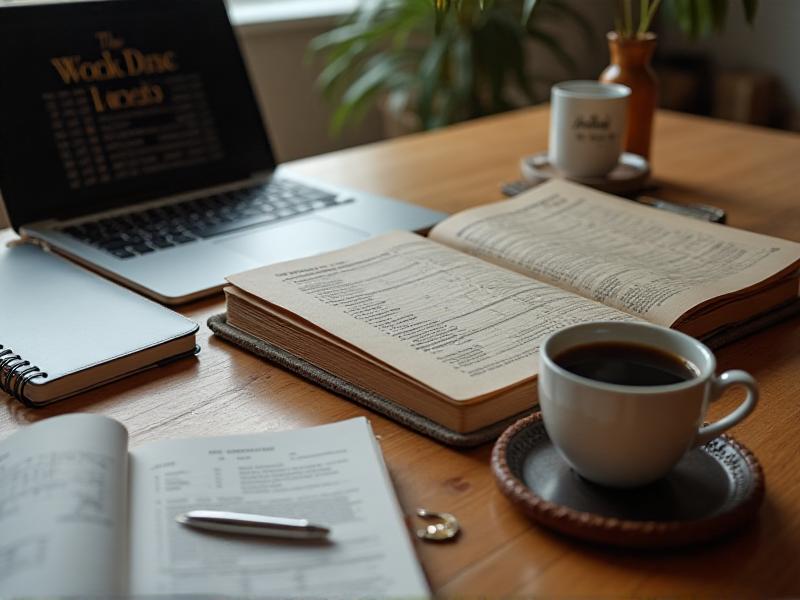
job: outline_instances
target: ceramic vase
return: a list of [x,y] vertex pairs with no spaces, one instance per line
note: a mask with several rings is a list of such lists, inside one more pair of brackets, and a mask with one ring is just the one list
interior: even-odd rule
[[657,40],[656,35],[652,33],[641,34],[635,38],[622,38],[615,31],[607,34],[611,62],[601,75],[599,80],[603,82],[624,84],[631,89],[628,111],[627,127],[624,147],[626,151],[637,154],[649,159],[654,115],[658,100],[658,81],[651,63]]

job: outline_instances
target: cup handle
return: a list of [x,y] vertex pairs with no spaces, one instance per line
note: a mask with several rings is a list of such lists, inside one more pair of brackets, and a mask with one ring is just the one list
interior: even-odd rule
[[724,391],[729,387],[739,385],[745,388],[747,393],[745,399],[734,411],[717,421],[709,425],[701,427],[694,442],[695,446],[704,445],[738,423],[750,414],[755,407],[759,396],[758,386],[754,378],[743,370],[730,370],[712,378],[710,395],[712,403],[720,398]]

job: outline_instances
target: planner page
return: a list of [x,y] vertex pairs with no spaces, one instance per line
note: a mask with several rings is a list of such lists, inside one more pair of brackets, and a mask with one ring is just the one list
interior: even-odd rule
[[101,416],[76,414],[47,419],[19,431],[0,443],[0,597],[43,596],[107,597],[125,594],[127,530],[126,504],[127,482],[127,432],[118,422]]
[[409,232],[391,232],[336,251],[240,273],[226,278],[240,290],[308,322],[456,402],[467,402],[535,377],[540,343],[551,333],[566,326],[589,321],[630,320],[631,316],[557,287],[536,281]]
[[661,325],[670,326],[683,315],[707,302],[788,276],[800,267],[800,244],[658,210],[563,180],[553,180],[507,201],[490,204],[461,212],[438,224],[430,234],[431,238],[452,247]]
[[[222,594],[240,596],[352,598],[425,597],[430,593],[417,561],[375,439],[367,419],[357,418],[328,425],[292,431],[227,437],[156,442],[131,451],[131,594]],[[188,511],[201,509],[230,511],[293,518],[304,518],[332,529],[328,540],[313,542],[193,530],[176,522],[176,517]]]

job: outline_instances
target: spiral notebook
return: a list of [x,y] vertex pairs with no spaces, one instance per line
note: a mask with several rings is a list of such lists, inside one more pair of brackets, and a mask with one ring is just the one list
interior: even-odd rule
[[43,406],[128,375],[197,352],[195,337],[199,325],[180,315],[94,274],[32,244],[21,244],[0,250],[0,389],[29,407]]

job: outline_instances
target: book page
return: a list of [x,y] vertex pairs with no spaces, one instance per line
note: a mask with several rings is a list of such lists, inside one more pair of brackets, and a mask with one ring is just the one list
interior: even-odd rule
[[[232,596],[345,598],[428,597],[429,590],[417,561],[371,427],[364,417],[313,428],[251,435],[158,442],[131,451],[132,594],[223,594]],[[332,529],[328,541],[320,542],[237,535],[190,529],[176,522],[174,517],[193,509],[219,510],[305,519]]]
[[561,180],[553,180],[510,200],[465,211],[447,219],[434,228],[430,237],[448,245],[659,324],[670,326],[686,312],[710,299],[736,292],[772,277],[799,268],[800,244],[668,213]]
[[545,337],[559,328],[586,321],[631,319],[628,315],[576,295],[533,280],[410,233],[394,232],[331,253],[263,268],[228,277],[229,281],[244,291],[295,314],[457,402],[472,400],[533,377],[537,371],[539,346]]
[[105,417],[78,414],[51,418],[23,429],[0,443],[0,597],[45,596],[105,597],[121,595],[126,592],[127,496],[127,432],[119,423]]

